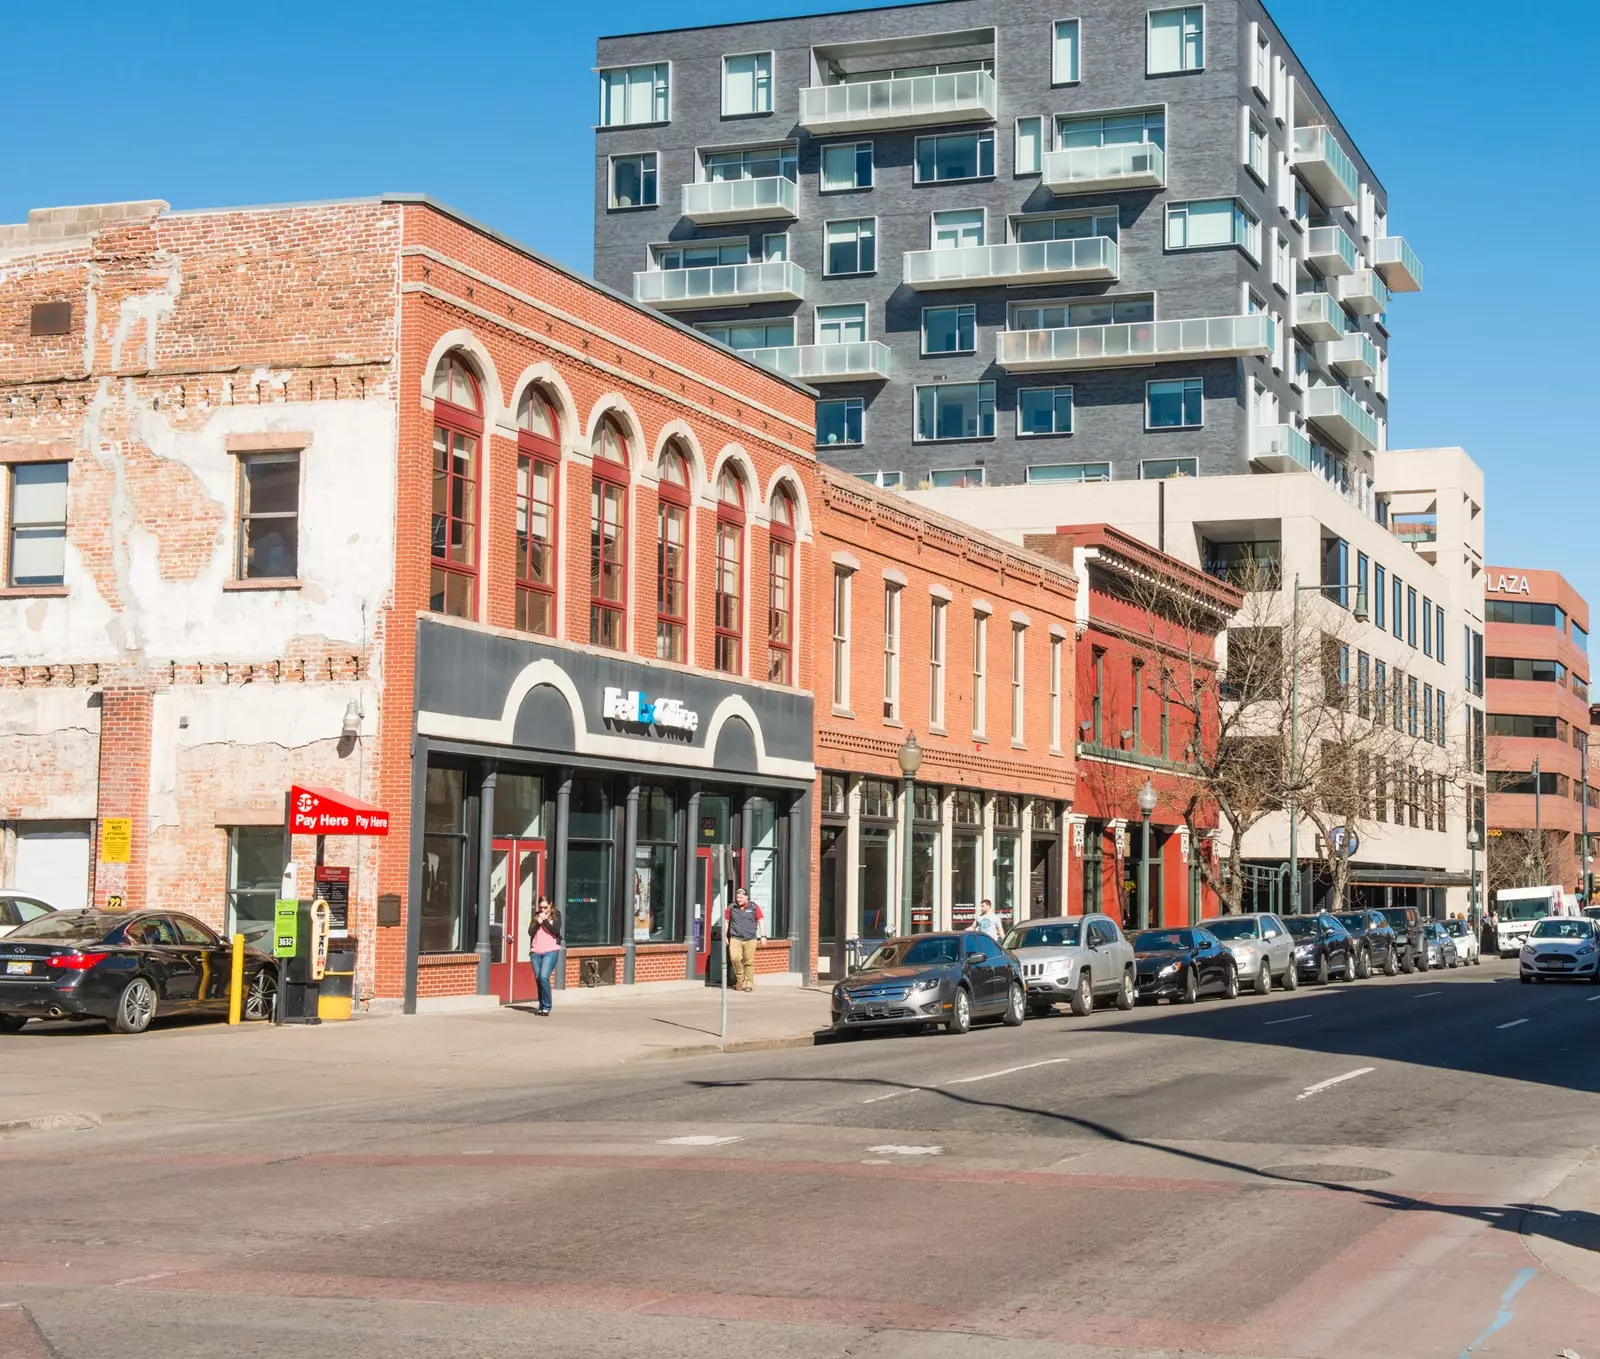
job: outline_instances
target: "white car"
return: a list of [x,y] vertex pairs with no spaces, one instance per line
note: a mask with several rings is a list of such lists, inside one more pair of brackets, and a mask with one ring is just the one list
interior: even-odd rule
[[1021,965],[1029,1012],[1036,1017],[1048,1014],[1059,1001],[1067,1001],[1075,1015],[1088,1015],[1099,999],[1114,999],[1119,1009],[1132,1009],[1135,1002],[1135,962],[1133,949],[1115,921],[1102,914],[1090,914],[1085,916],[1034,918],[1017,923],[1006,935],[1003,946],[1016,956]]
[[1596,933],[1596,923],[1582,916],[1553,916],[1540,920],[1533,926],[1520,951],[1520,979],[1525,985],[1537,981],[1570,979],[1600,982],[1600,937]]
[[1459,960],[1463,965],[1468,964],[1477,965],[1481,963],[1481,950],[1479,937],[1473,930],[1469,922],[1462,919],[1448,919],[1442,923],[1445,930],[1452,938],[1455,944]]
[[0,938],[21,925],[53,912],[56,908],[36,897],[12,890],[0,890]]

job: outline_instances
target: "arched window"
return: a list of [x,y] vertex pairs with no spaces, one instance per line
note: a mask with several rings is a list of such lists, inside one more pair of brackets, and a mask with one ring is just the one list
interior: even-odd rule
[[785,487],[774,493],[769,533],[770,543],[769,660],[768,681],[785,685],[793,683],[793,622],[795,577],[794,572],[796,509],[794,499]]
[[453,351],[442,360],[434,376],[433,493],[431,523],[430,610],[464,618],[475,618],[477,573],[478,463],[483,427],[482,404],[478,379],[459,354]]
[[591,504],[590,643],[620,650],[626,645],[627,572],[627,498],[629,478],[627,436],[615,417],[604,416],[593,440]]
[[558,562],[558,531],[557,494],[560,459],[559,426],[552,405],[531,385],[522,395],[517,414],[518,452],[515,523],[516,527],[516,627],[543,636],[556,635],[556,593]]
[[686,634],[687,630],[689,488],[688,462],[677,443],[670,443],[661,455],[658,482],[658,594],[657,649],[658,659],[684,663],[687,658]]
[[734,468],[728,464],[719,475],[717,485],[716,589],[715,596],[715,669],[734,674],[742,673],[742,619],[743,545],[745,522],[745,492],[742,480]]

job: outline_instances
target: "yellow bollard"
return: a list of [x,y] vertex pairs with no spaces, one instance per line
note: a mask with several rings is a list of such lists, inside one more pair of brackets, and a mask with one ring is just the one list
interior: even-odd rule
[[241,1021],[243,985],[245,936],[236,932],[232,937],[232,958],[228,1021],[229,1025],[238,1025]]

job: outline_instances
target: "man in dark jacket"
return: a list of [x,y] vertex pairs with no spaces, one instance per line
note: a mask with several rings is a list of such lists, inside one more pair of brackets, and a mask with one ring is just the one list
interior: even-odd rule
[[726,911],[725,918],[728,941],[728,956],[739,991],[753,992],[756,957],[756,943],[763,915],[759,907],[753,904],[742,887],[735,891],[733,904]]

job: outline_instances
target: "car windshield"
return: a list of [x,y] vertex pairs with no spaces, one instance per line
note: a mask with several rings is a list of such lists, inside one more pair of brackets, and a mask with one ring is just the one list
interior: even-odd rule
[[1455,937],[1465,937],[1468,933],[1468,928],[1465,921],[1458,919],[1453,919],[1444,922],[1444,928],[1451,935]]
[[1317,933],[1317,922],[1315,918],[1309,917],[1291,917],[1285,917],[1285,925],[1291,935],[1298,939],[1311,938],[1315,937]]
[[1594,927],[1588,920],[1579,918],[1548,918],[1540,921],[1531,932],[1531,937],[1537,939],[1560,939],[1585,940],[1594,938]]
[[1586,917],[1592,919],[1600,919],[1600,907],[1594,906],[1584,907],[1582,914]]
[[115,927],[125,921],[127,917],[95,911],[83,910],[51,913],[24,924],[11,932],[7,937],[13,941],[30,939],[54,942],[78,942],[99,940]]
[[1515,922],[1536,921],[1550,915],[1552,907],[1551,897],[1547,895],[1534,898],[1507,900],[1502,900],[1497,903],[1497,912],[1500,920],[1504,922]]
[[1153,952],[1188,949],[1195,945],[1195,934],[1189,930],[1165,930],[1163,931],[1144,931],[1136,935],[1133,941],[1136,952]]
[[1256,918],[1252,916],[1211,919],[1203,922],[1204,928],[1219,940],[1232,940],[1259,937],[1259,928]]
[[1380,912],[1389,922],[1393,927],[1399,930],[1404,930],[1409,927],[1409,923],[1407,910],[1402,908],[1385,909]]
[[1367,921],[1364,915],[1360,913],[1345,913],[1334,916],[1348,931],[1364,931],[1367,927]]
[[1008,949],[1033,948],[1062,948],[1078,946],[1082,921],[1071,921],[1047,924],[1032,924],[1014,928],[1005,936],[1004,946]]
[[866,961],[862,970],[870,971],[902,966],[922,966],[953,963],[958,959],[959,941],[949,935],[908,940],[891,940],[880,946]]

